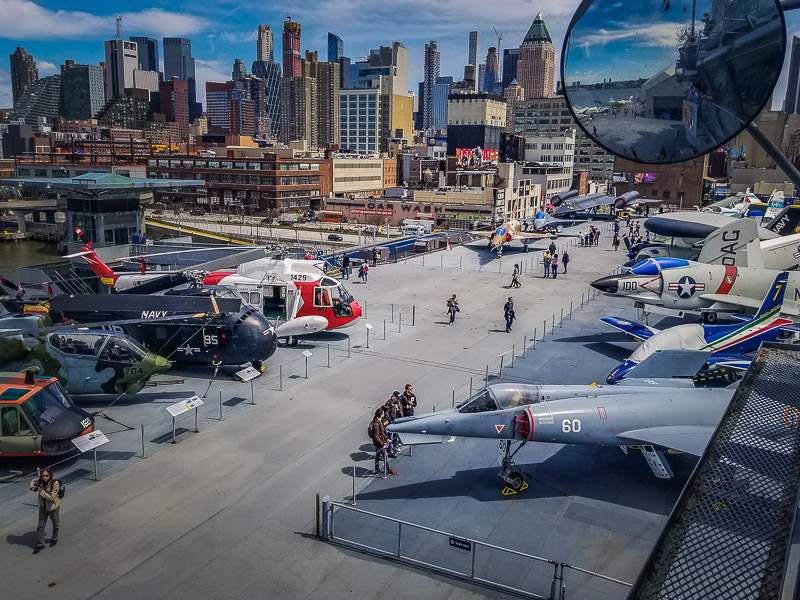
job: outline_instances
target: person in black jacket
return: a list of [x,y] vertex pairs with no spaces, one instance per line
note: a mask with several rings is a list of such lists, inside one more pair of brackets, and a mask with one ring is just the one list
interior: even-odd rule
[[350,270],[350,260],[349,255],[345,254],[342,259],[342,270],[343,278],[349,280]]
[[400,397],[400,398],[404,411],[404,416],[414,416],[414,411],[417,405],[417,398],[413,391],[413,386],[410,384],[405,384],[404,393]]
[[511,332],[512,325],[515,318],[515,314],[513,301],[513,297],[508,297],[508,301],[504,304],[504,315],[506,326],[505,330],[507,333]]
[[378,473],[380,469],[380,460],[386,461],[387,471],[396,476],[397,472],[388,468],[388,460],[387,455],[391,449],[391,443],[386,434],[385,427],[383,421],[385,415],[382,407],[375,410],[375,415],[370,425],[370,436],[376,450],[375,459],[375,472]]

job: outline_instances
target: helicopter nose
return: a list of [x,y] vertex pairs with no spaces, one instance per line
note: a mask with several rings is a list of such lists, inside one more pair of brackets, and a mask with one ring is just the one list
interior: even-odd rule
[[590,283],[591,286],[603,292],[611,294],[616,294],[619,289],[619,277],[615,275],[610,275],[598,279]]
[[360,318],[362,315],[362,309],[359,303],[355,301],[353,301],[350,306],[353,312],[353,317],[356,318]]
[[169,360],[164,357],[159,355],[155,355],[154,366],[155,364],[155,369],[159,372],[165,371],[171,368],[172,364]]

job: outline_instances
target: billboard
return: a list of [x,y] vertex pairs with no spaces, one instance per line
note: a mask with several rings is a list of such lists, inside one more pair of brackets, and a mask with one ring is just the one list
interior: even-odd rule
[[634,179],[635,183],[656,183],[656,173],[635,173]]
[[496,174],[499,151],[498,149],[484,149],[479,146],[474,148],[456,148],[456,161],[457,173],[472,174]]

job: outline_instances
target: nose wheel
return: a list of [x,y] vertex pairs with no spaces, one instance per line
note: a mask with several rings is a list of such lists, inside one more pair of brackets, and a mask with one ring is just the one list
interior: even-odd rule
[[297,337],[298,336],[287,336],[284,340],[286,347],[295,347],[298,345],[299,341]]
[[513,440],[501,441],[501,451],[503,452],[502,463],[502,469],[499,475],[505,482],[506,486],[502,491],[502,495],[512,495],[524,490],[528,487],[524,480],[524,473],[516,465],[513,458],[520,449],[525,445],[527,441],[522,441],[516,449],[512,451]]

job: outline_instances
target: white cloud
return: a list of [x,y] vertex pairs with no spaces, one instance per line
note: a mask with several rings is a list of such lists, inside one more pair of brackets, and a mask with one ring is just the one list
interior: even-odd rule
[[60,67],[56,65],[51,62],[44,60],[37,60],[36,63],[40,77],[42,77],[58,73],[60,73]]
[[208,61],[199,59],[195,60],[196,88],[198,101],[202,102],[205,106],[205,85],[207,81],[220,82],[224,82],[230,80],[231,76],[231,70],[233,61],[228,62],[221,60],[212,60]]
[[[97,15],[85,12],[47,9],[29,0],[0,0],[0,14],[14,16],[0,20],[0,37],[17,40],[51,40],[55,38],[68,39],[79,37],[98,39],[110,39],[114,34],[116,25],[114,15]],[[149,9],[136,13],[123,13],[122,27],[125,34],[145,32],[151,35],[162,36],[191,34],[207,27],[209,23],[206,19],[192,15],[169,12],[161,9]]]

